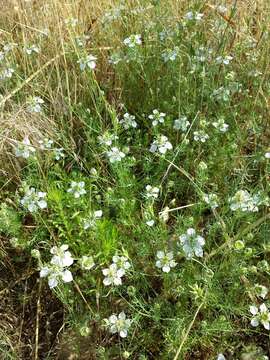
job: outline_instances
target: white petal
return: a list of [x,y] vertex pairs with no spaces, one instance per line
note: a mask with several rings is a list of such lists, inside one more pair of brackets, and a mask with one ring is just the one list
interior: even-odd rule
[[57,281],[56,277],[51,277],[50,279],[49,277],[48,284],[50,288],[52,288],[56,287],[58,285],[58,281]]
[[119,334],[120,336],[120,337],[124,338],[127,337],[127,331],[128,330],[124,329],[122,330],[121,330]]
[[124,320],[126,319],[126,316],[124,312],[122,311],[118,316],[119,319]]
[[167,273],[170,272],[170,266],[168,265],[166,265],[162,267],[163,272]]
[[268,310],[265,304],[264,303],[260,305],[260,312],[267,312]]
[[249,309],[252,315],[256,315],[258,312],[258,308],[256,306],[252,305],[252,307],[251,305]]
[[255,318],[254,317],[251,321],[251,325],[254,327],[258,326],[259,325],[259,321]]
[[106,286],[108,286],[112,284],[112,279],[110,277],[106,277],[105,279],[104,277],[103,284]]
[[66,283],[71,282],[73,279],[72,273],[68,270],[65,270],[62,274],[62,280]]
[[49,275],[50,271],[51,270],[47,267],[45,267],[41,269],[40,272],[40,277],[45,277]]

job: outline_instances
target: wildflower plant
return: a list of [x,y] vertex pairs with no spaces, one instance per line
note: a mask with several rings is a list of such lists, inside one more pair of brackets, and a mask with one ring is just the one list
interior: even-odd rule
[[[75,358],[142,359],[228,359],[261,358],[269,352],[267,341],[269,325],[269,188],[270,153],[267,100],[269,96],[269,43],[267,0],[262,0],[254,12],[254,5],[243,7],[237,0],[229,6],[225,2],[206,4],[203,0],[94,2],[83,0],[70,3],[63,0],[44,2],[38,6],[29,1],[3,2],[0,21],[0,190],[1,287],[1,304],[7,316],[2,318],[0,351],[4,358],[48,358],[63,348]],[[13,299],[23,299],[22,307],[14,303]],[[20,322],[19,341],[14,331]],[[64,327],[66,336],[57,336]]]
[[170,272],[171,268],[175,267],[177,264],[173,258],[173,252],[170,252],[158,251],[156,256],[157,256],[156,266],[159,268],[161,268],[163,272],[167,273]]
[[258,307],[254,305],[250,306],[250,312],[253,316],[253,318],[251,320],[251,325],[254,327],[256,327],[261,323],[266,330],[270,330],[270,314],[269,310],[265,304],[263,303]]
[[173,148],[172,144],[169,142],[167,137],[163,135],[159,135],[156,140],[153,141],[149,150],[150,150],[150,152],[154,153],[158,151],[161,154],[167,154],[165,153],[169,150],[172,150]]
[[32,187],[27,190],[26,190],[25,194],[21,200],[20,199],[20,204],[31,213],[35,213],[46,208],[47,208],[46,193],[47,192],[42,192],[35,189],[35,188]]
[[123,338],[127,337],[129,328],[130,328],[131,324],[131,320],[126,318],[126,314],[123,312],[122,312],[118,315],[114,315],[116,314],[111,315],[108,319],[104,319],[105,323],[105,324],[108,328],[110,332],[110,333],[114,334],[118,333],[121,338]]
[[70,185],[70,188],[68,188],[67,192],[70,193],[74,195],[74,198],[78,198],[86,194],[87,193],[85,189],[85,182],[83,181],[78,182],[74,181],[72,181]]
[[70,267],[73,264],[74,260],[71,254],[68,250],[68,245],[64,244],[59,247],[53,246],[50,251],[52,255],[53,255],[49,264],[41,267],[40,272],[40,278],[47,277],[48,279],[48,284],[51,289],[59,285],[59,281],[65,282],[63,283],[68,283],[72,281],[73,277],[71,271],[66,268]]
[[193,256],[202,257],[203,257],[203,247],[205,244],[205,240],[202,236],[197,234],[195,229],[193,228],[188,228],[185,234],[181,235],[179,238],[179,244],[182,248],[185,254],[186,258],[190,260]]

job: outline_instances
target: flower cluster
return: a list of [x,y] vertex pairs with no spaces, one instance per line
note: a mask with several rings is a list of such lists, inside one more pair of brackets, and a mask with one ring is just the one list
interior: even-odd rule
[[44,192],[37,191],[35,188],[31,187],[26,192],[24,196],[20,201],[21,205],[25,208],[30,212],[32,213],[36,213],[39,209],[44,209],[47,207],[47,203],[45,199],[46,197],[46,193]]
[[51,289],[57,286],[60,280],[66,283],[71,282],[73,278],[72,274],[67,268],[73,264],[74,260],[71,254],[68,250],[68,245],[63,244],[59,247],[54,246],[50,251],[52,255],[53,255],[49,265],[42,267],[40,271],[40,277],[48,277],[48,284]]

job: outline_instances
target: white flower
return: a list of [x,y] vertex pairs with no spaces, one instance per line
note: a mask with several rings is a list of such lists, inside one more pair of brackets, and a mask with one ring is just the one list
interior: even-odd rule
[[28,102],[27,110],[30,112],[35,113],[40,113],[42,110],[42,106],[40,105],[44,104],[44,100],[39,97],[35,96],[34,97],[30,97],[27,102]]
[[110,134],[107,130],[102,136],[98,136],[98,140],[100,145],[111,146],[113,141],[117,140],[118,138],[118,136],[113,134]]
[[266,330],[270,330],[270,313],[268,309],[264,303],[257,308],[256,306],[250,306],[250,311],[253,316],[254,314],[254,316],[251,321],[251,325],[254,327],[256,327],[261,323],[264,327]]
[[165,63],[166,62],[171,61],[175,61],[178,55],[179,48],[177,47],[173,48],[175,49],[167,49],[162,52],[162,57]]
[[36,191],[36,189],[32,187],[31,188],[27,190],[24,196],[20,201],[21,205],[26,208],[29,212],[34,213],[38,211],[40,209],[44,209],[47,207],[47,203],[45,199],[46,195],[46,193],[44,192]]
[[147,117],[151,120],[152,120],[152,124],[153,126],[157,126],[159,122],[160,123],[164,123],[164,119],[166,115],[166,114],[161,112],[161,113],[156,109],[154,109],[152,114]]
[[82,256],[81,260],[80,261],[81,268],[84,270],[91,270],[95,265],[94,260],[92,256]]
[[107,153],[107,155],[109,159],[110,162],[113,163],[120,161],[125,157],[125,154],[116,147],[112,147]]
[[14,72],[14,69],[12,68],[7,68],[3,70],[0,73],[0,80],[4,80],[8,78],[11,78]]
[[121,256],[115,255],[112,259],[114,264],[116,264],[118,268],[124,270],[124,271],[129,269],[131,266],[130,262],[128,260],[125,256]]
[[113,263],[108,267],[110,268],[103,269],[102,272],[105,277],[103,281],[103,283],[105,286],[112,285],[112,284],[117,286],[122,284],[122,279],[121,279],[125,274],[125,270],[121,268],[119,269],[115,263]]
[[256,296],[260,297],[264,299],[268,293],[268,288],[262,285],[257,284],[256,283],[254,287],[254,291],[256,295]]
[[90,216],[86,219],[84,221],[84,230],[86,230],[90,228],[94,228],[96,224],[96,220],[100,219],[101,218],[103,213],[102,210],[97,210],[90,214]]
[[47,139],[49,138],[44,138],[44,139],[39,141],[40,147],[41,150],[50,149],[51,149],[51,148],[53,144],[53,140]]
[[81,58],[76,62],[79,63],[80,67],[80,68],[82,71],[86,69],[87,67],[92,70],[95,69],[96,65],[96,63],[97,57],[94,56],[90,54],[90,55],[85,56]]
[[160,191],[158,187],[152,187],[151,185],[147,185],[146,188],[146,198],[148,198],[157,199],[159,194],[159,190]]
[[209,194],[204,194],[203,196],[203,200],[209,205],[210,205],[211,208],[214,209],[218,207],[218,196],[215,194],[211,193]]
[[72,181],[71,183],[71,187],[66,191],[69,193],[75,194],[74,195],[75,198],[79,198],[81,195],[85,195],[86,193],[85,187],[85,183],[84,181],[76,182],[77,181]]
[[171,268],[175,267],[178,264],[174,261],[173,257],[173,253],[171,252],[158,251],[157,254],[158,261],[157,259],[156,264],[157,267],[162,269],[162,271],[166,273],[170,272]]
[[118,122],[123,125],[124,129],[126,129],[126,130],[130,128],[131,127],[136,128],[137,126],[137,122],[135,120],[135,116],[128,114],[130,113],[126,113],[123,115],[123,119],[122,119]]
[[198,257],[203,257],[203,247],[205,244],[205,239],[201,236],[196,234],[196,233],[195,229],[191,228],[189,228],[186,233],[186,234],[181,235],[179,238],[180,242],[179,244],[183,247],[183,251],[184,251],[187,258],[187,259],[191,259],[195,254]]
[[63,244],[59,247],[56,246],[52,247],[50,251],[53,255],[49,265],[42,267],[40,271],[40,277],[48,277],[48,283],[50,288],[53,288],[57,286],[60,278],[65,283],[71,282],[73,279],[72,273],[66,268],[73,264],[74,260],[71,254],[68,250],[68,245]]
[[184,17],[187,20],[192,20],[201,21],[204,15],[204,14],[196,12],[190,11],[186,13]]
[[64,158],[65,157],[64,150],[63,148],[56,148],[54,149],[53,150],[54,158],[56,161],[60,161],[59,160]]
[[221,64],[228,65],[233,58],[232,56],[218,56],[216,59],[216,63],[219,64]]
[[27,136],[23,139],[22,143],[17,143],[17,145],[15,149],[15,156],[17,157],[21,157],[27,159],[31,156],[31,152],[32,154],[36,152],[35,148],[31,145],[29,138]]
[[258,206],[261,202],[258,195],[252,196],[250,195],[248,191],[244,190],[240,190],[236,192],[236,193],[233,197],[229,198],[230,205],[230,209],[233,211],[240,210],[244,212],[257,212],[258,210]]
[[39,53],[40,51],[39,47],[36,45],[32,45],[28,47],[26,47],[24,48],[24,52],[29,55],[31,55],[33,53]]
[[266,157],[264,158],[270,159],[270,152],[266,152],[264,156]]
[[177,130],[181,130],[182,132],[186,132],[190,124],[190,122],[188,121],[186,116],[182,116],[178,119],[174,120],[174,124],[173,128]]
[[105,322],[107,327],[109,327],[109,329],[112,334],[119,333],[120,337],[124,338],[127,337],[128,331],[131,325],[131,321],[130,319],[126,319],[126,316],[124,312],[121,312],[118,316],[113,314],[108,319],[104,319]]
[[53,256],[50,263],[59,267],[67,267],[73,264],[74,259],[73,259],[71,254],[68,250],[68,245],[64,244],[59,247],[55,246],[54,246],[51,248],[50,253],[54,255]]
[[52,267],[44,266],[46,267],[41,268],[40,272],[40,276],[41,278],[46,277],[48,277],[48,284],[51,289],[57,286],[59,282],[59,278],[60,279],[65,283],[71,282],[73,279],[72,273],[68,270],[61,267],[54,266]]
[[229,125],[225,123],[223,118],[218,119],[217,121],[212,123],[213,126],[218,130],[223,133],[224,133],[228,130],[229,126]]
[[203,143],[204,143],[209,139],[209,135],[202,130],[197,130],[199,131],[194,131],[193,136],[195,141],[199,141]]
[[126,38],[123,42],[127,47],[132,48],[136,47],[136,45],[141,45],[142,43],[141,35],[139,34],[132,34],[134,35],[130,35],[130,37]]
[[173,147],[171,143],[169,142],[167,137],[163,135],[159,135],[155,141],[152,144],[150,148],[150,152],[154,153],[154,152],[158,151],[162,154],[164,154],[168,151],[166,150],[171,150]]

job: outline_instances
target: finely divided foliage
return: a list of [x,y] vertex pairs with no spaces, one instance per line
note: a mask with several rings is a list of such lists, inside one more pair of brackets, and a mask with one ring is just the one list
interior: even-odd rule
[[[270,136],[268,118],[270,33],[263,28],[261,13],[270,21],[265,8],[247,9],[237,2],[167,1],[114,1],[111,5],[84,1],[69,3],[50,0],[39,6],[30,0],[18,3],[12,10],[7,3],[0,21],[0,184],[1,192],[0,214],[1,268],[3,272],[3,294],[13,294],[24,303],[19,312],[20,326],[19,342],[15,347],[1,339],[2,329],[0,320],[0,353],[11,359],[62,357],[84,359],[268,359],[270,322],[269,277],[270,227],[269,204]],[[12,118],[18,119],[15,125],[8,125]],[[19,119],[27,117],[26,125]]]

